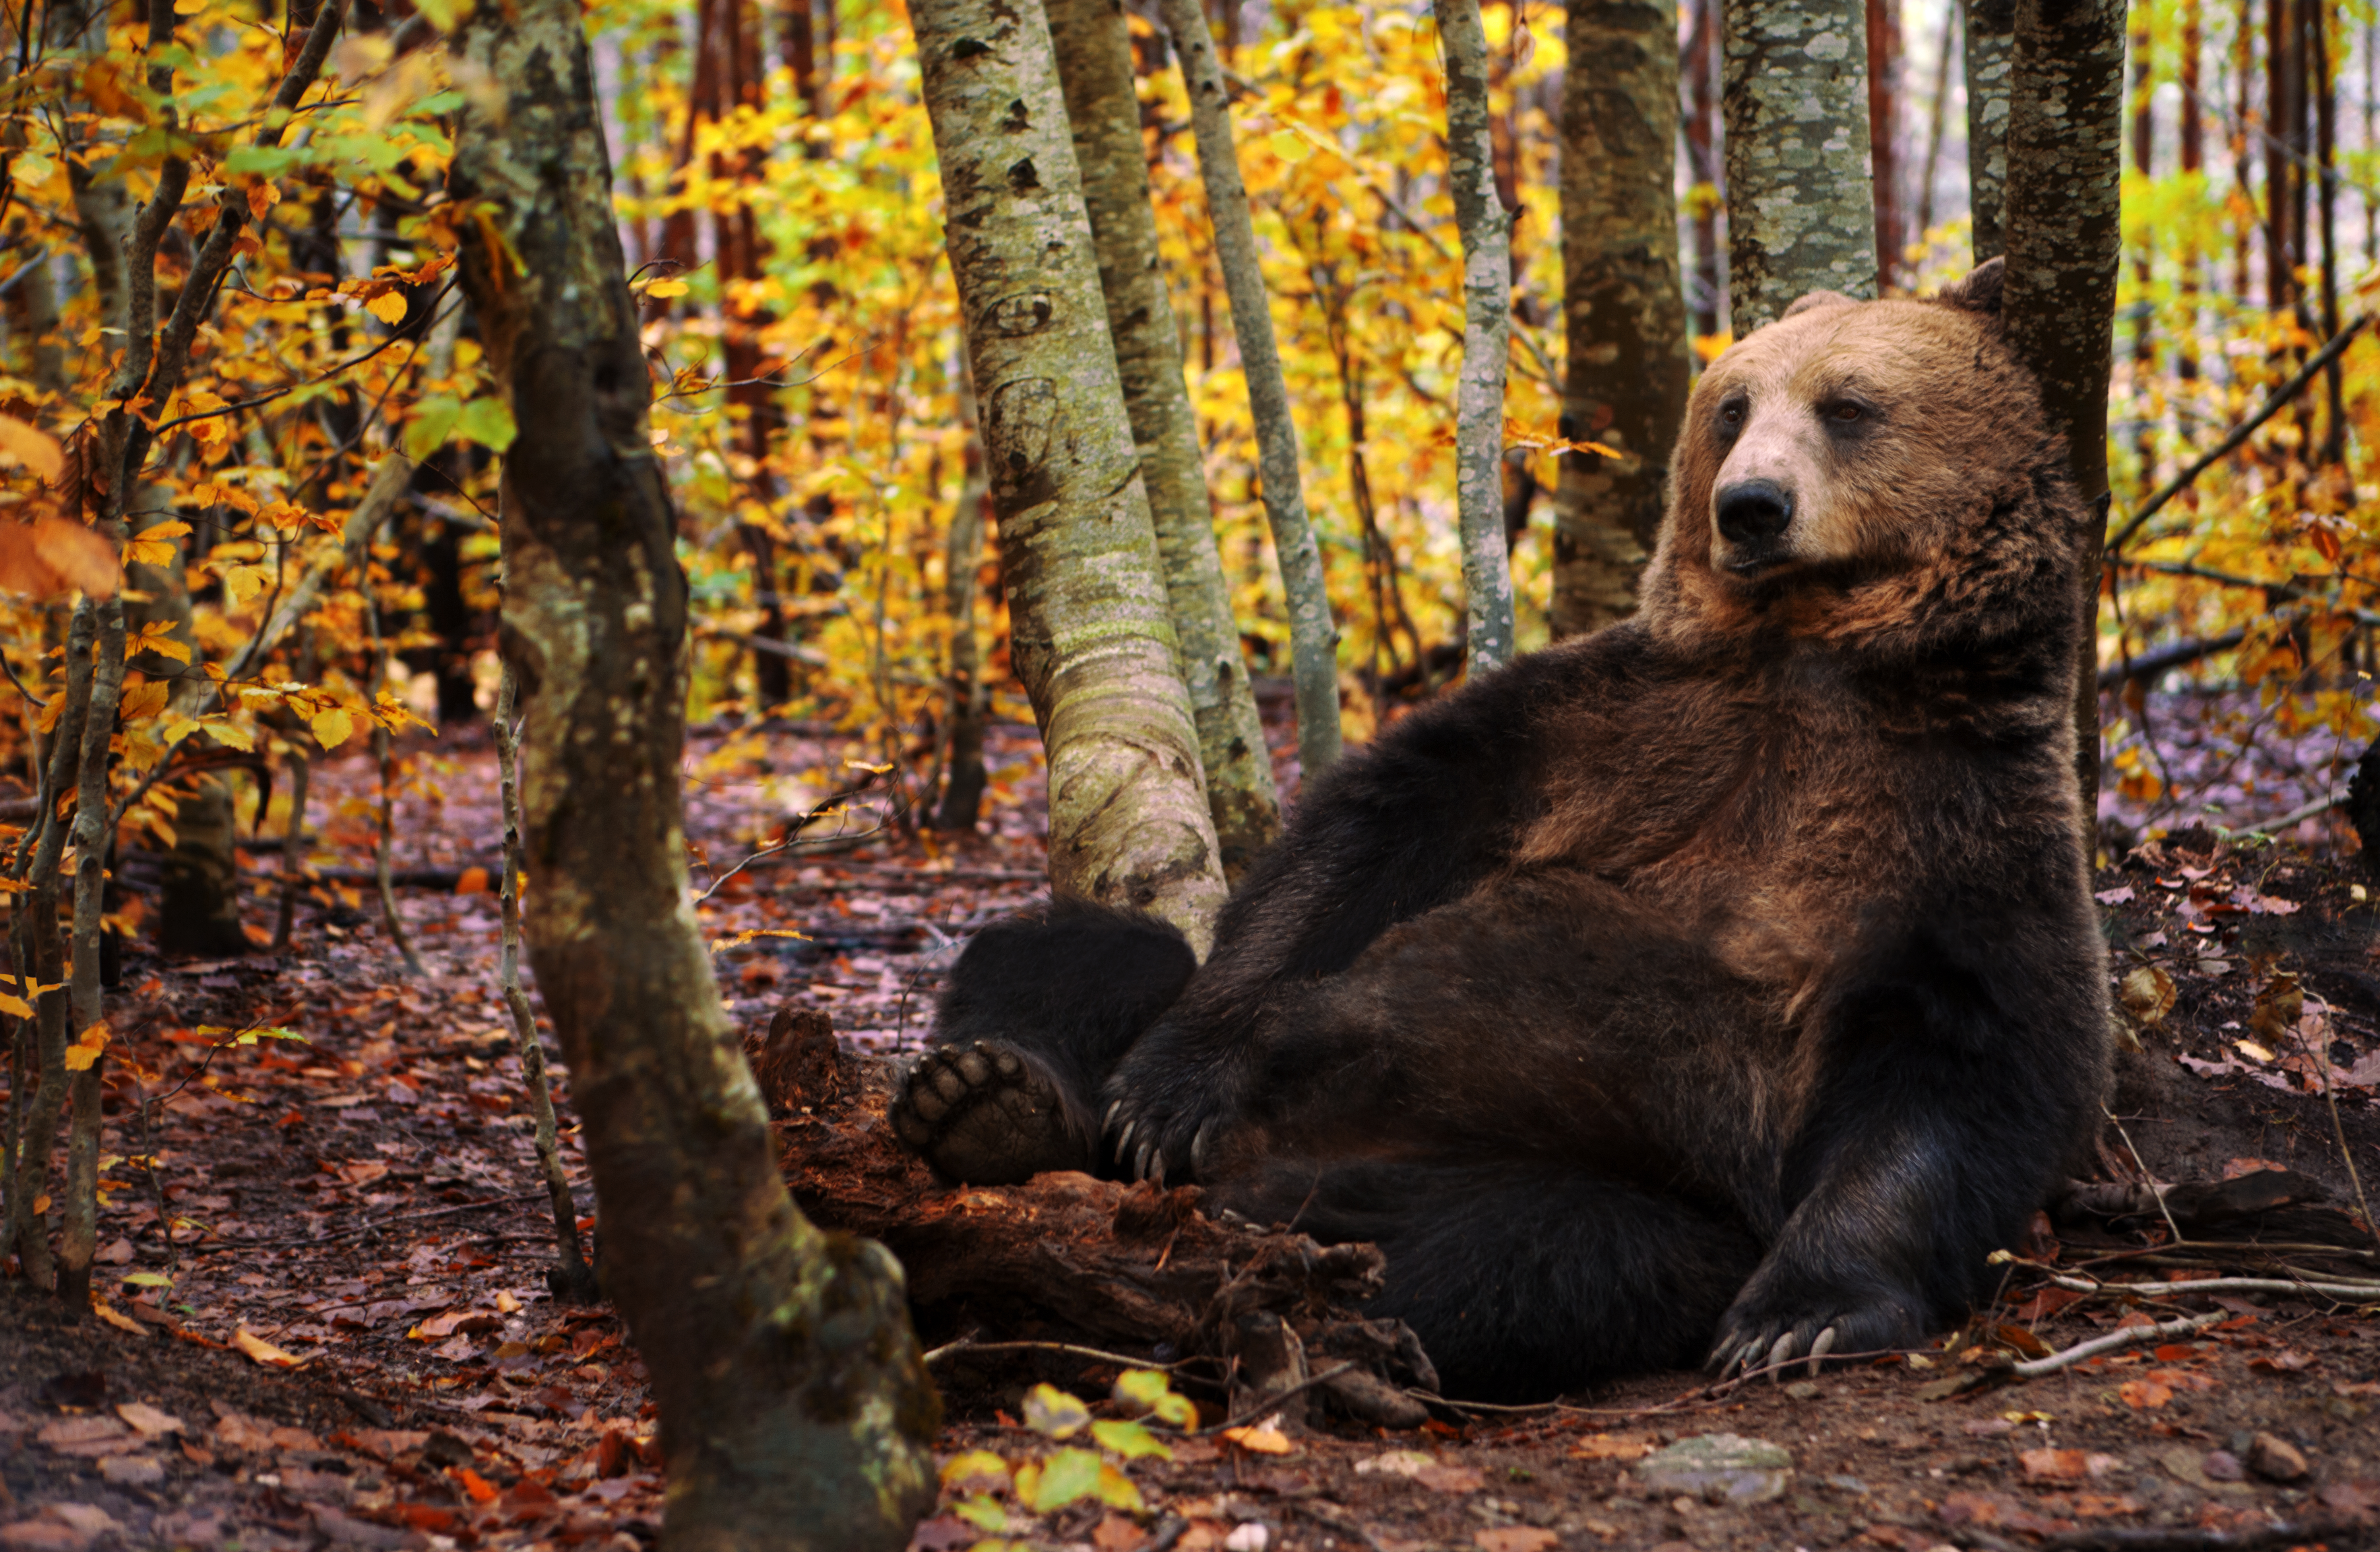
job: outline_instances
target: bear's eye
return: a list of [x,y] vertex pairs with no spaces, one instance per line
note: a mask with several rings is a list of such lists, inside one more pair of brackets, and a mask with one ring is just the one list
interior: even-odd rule
[[1720,406],[1719,418],[1722,424],[1730,428],[1742,426],[1745,416],[1745,405],[1741,401],[1730,401]]
[[1855,422],[1864,418],[1864,411],[1862,406],[1855,402],[1840,399],[1828,407],[1826,412],[1829,420],[1842,423]]

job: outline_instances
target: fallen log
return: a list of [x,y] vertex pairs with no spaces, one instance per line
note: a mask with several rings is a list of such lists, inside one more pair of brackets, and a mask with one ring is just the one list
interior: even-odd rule
[[1436,1375],[1415,1337],[1402,1323],[1365,1316],[1360,1307],[1381,1285],[1382,1254],[1371,1244],[1322,1245],[1302,1233],[1204,1211],[1200,1189],[1105,1180],[1077,1172],[1045,1173],[1020,1186],[978,1188],[945,1181],[896,1138],[885,1116],[901,1072],[892,1062],[861,1057],[837,1042],[823,1013],[785,1011],[747,1049],[774,1119],[782,1166],[795,1200],[815,1224],[879,1240],[902,1262],[920,1337],[959,1357],[1018,1341],[1053,1351],[1065,1345],[1146,1355],[1148,1363],[1205,1368],[1226,1391],[1235,1414],[1277,1396],[1293,1422],[1309,1393],[1369,1424],[1414,1427],[1429,1414],[1409,1390],[1436,1391]]

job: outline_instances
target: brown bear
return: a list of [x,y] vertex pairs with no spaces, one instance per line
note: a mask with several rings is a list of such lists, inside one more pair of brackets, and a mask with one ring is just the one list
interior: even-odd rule
[[992,1182],[1050,1167],[1102,1168],[1207,1185],[1210,1202],[1386,1252],[1387,1286],[1375,1306],[1415,1327],[1454,1396],[1536,1399],[1615,1373],[1704,1360],[1724,1373],[1900,1347],[1959,1317],[2097,1118],[2108,1058],[2104,949],[2088,894],[2071,757],[2081,508],[2031,382],[2001,344],[1996,264],[1930,300],[1806,298],[1718,359],[1692,394],[1661,539],[1634,618],[1516,662],[1403,720],[1310,785],[1288,830],[1232,895],[1203,967],[1172,930],[1137,914],[1063,901],[978,934],[953,968],[931,1051],[894,1106],[899,1133],[951,1176]]

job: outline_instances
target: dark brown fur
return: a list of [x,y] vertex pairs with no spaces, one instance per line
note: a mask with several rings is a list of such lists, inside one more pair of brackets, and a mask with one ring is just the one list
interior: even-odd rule
[[[941,1038],[1019,1047],[1078,1094],[1082,1071],[1104,1071],[1105,1160],[1211,1183],[1224,1201],[1388,1252],[1386,1310],[1413,1323],[1456,1394],[1543,1396],[1617,1370],[1808,1354],[1823,1332],[1844,1353],[1909,1342],[1963,1309],[2095,1117],[2107,1063],[2104,956],[2087,893],[2070,761],[2079,508],[2029,383],[1998,343],[1996,270],[1937,302],[1809,300],[1714,362],[1690,401],[1663,537],[1635,619],[1517,663],[1405,720],[1309,788],[1293,824],[1225,908],[1212,956],[1152,1026],[1050,1038],[1036,970],[1085,928],[1083,911],[1015,923],[957,966]],[[1792,509],[1781,535],[1731,539],[1721,513],[1755,476]]]

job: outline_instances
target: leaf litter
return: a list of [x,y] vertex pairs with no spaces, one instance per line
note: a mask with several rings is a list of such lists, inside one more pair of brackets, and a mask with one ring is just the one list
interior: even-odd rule
[[[495,975],[493,761],[469,735],[411,745],[398,865],[453,884],[403,892],[402,908],[432,975],[403,978],[349,874],[368,857],[370,771],[362,760],[326,761],[316,776],[317,867],[291,955],[175,964],[131,953],[110,1057],[146,1075],[110,1096],[100,1284],[112,1319],[66,1326],[16,1284],[0,1334],[0,1546],[645,1546],[659,1532],[663,1462],[642,1367],[609,1309],[560,1304],[543,1284],[552,1253]],[[2189,1293],[2192,1280],[2374,1277],[2372,1249],[2331,1259],[2182,1240],[2155,1210],[2040,1222],[1991,1310],[1930,1350],[1711,1391],[1694,1375],[1640,1375],[1544,1410],[1440,1409],[1417,1431],[1271,1418],[1209,1438],[1222,1399],[1150,1371],[1026,1350],[950,1390],[942,1503],[912,1545],[1136,1548],[1472,1547],[1489,1552],[1628,1546],[2028,1545],[2103,1526],[2355,1538],[2380,1511],[2380,1344],[2367,1306],[2291,1293]],[[2273,1213],[2358,1214],[2329,1114],[2365,1159],[2380,1136],[2380,965],[2374,913],[2352,862],[2187,833],[2146,843],[2097,880],[2116,953],[2108,992],[2143,1047],[2124,1057],[2100,1174],[2111,1187],[2306,1181]],[[1039,892],[1038,757],[1028,728],[998,727],[989,833],[968,839],[905,836],[860,802],[824,838],[737,872],[700,909],[732,1016],[754,1031],[783,1007],[825,1012],[845,1045],[891,1055],[920,1045],[940,971],[967,934]],[[865,751],[831,734],[713,734],[689,750],[689,836],[717,874],[768,846]],[[1785,1492],[1754,1504],[1654,1490],[1636,1474],[1656,1453],[1726,1435],[1790,1458]],[[2044,1377],[1921,1399],[1930,1387],[2203,1309],[2223,1318],[2193,1339],[2101,1352]],[[593,1207],[574,1136],[566,1153],[584,1230]],[[265,918],[278,859],[249,860]],[[555,1059],[556,1101],[568,1128],[567,1073]]]

